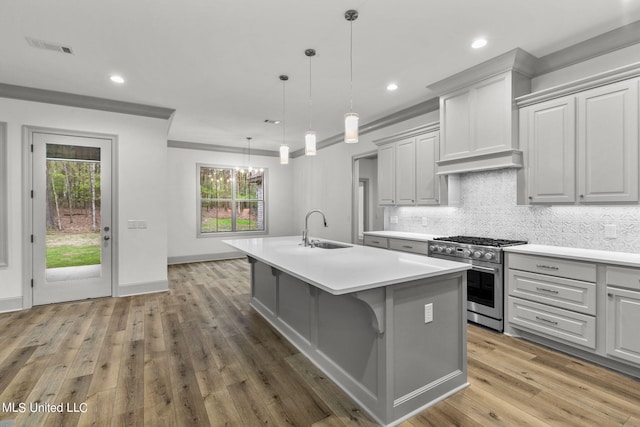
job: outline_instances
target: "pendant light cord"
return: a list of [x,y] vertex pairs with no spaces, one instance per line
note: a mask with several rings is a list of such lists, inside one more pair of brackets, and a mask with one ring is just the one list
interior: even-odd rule
[[353,20],[351,20],[350,23],[350,112],[354,111],[353,110]]
[[309,56],[309,129],[311,132],[312,128],[312,79],[311,60],[311,56]]
[[283,126],[283,145],[285,145],[285,131],[286,129],[285,122],[286,124],[285,107],[286,100],[285,93],[285,80],[282,80],[283,88],[283,116],[282,114],[283,120],[282,122]]

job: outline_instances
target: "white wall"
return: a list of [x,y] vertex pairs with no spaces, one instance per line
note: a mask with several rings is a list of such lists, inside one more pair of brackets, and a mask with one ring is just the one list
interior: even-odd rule
[[[119,294],[126,294],[146,290],[167,288],[167,237],[166,144],[169,121],[135,116],[40,103],[0,98],[0,120],[7,122],[8,152],[8,248],[9,266],[0,270],[0,310],[20,307],[11,306],[18,298],[21,302],[23,291],[23,242],[27,242],[22,233],[22,164],[22,125],[112,134],[118,135],[117,154],[118,193],[117,203],[120,210],[113,215],[119,222],[120,226],[114,239],[119,248],[117,284]],[[144,230],[127,230],[127,219],[147,220],[148,228]]]
[[[198,189],[196,165],[200,163],[224,166],[246,166],[247,156],[240,154],[170,147],[167,172],[169,181],[168,196],[170,202],[168,210],[169,220],[168,234],[169,248],[169,262],[173,263],[200,260],[218,259],[238,255],[221,240],[232,238],[241,238],[241,235],[217,237],[197,237],[198,223],[198,209],[196,205]],[[293,219],[293,203],[292,164],[280,166],[278,157],[252,156],[252,166],[268,168],[267,183],[267,218],[268,236],[279,236],[297,234],[299,230],[292,227]]]
[[360,136],[360,141],[356,144],[339,143],[318,151],[317,156],[303,156],[293,159],[294,211],[293,222],[296,230],[303,230],[305,214],[309,209],[322,209],[326,215],[328,227],[324,228],[319,217],[311,217],[309,221],[310,236],[348,242],[352,241],[352,160],[353,156],[377,151],[377,147],[372,141],[439,120],[439,115],[437,111],[405,121],[383,129]]

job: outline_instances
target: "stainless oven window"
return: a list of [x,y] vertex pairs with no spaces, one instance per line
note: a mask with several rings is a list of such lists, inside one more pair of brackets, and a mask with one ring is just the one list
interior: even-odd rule
[[495,287],[496,285],[495,274],[472,269],[467,271],[467,300],[488,307],[495,308]]

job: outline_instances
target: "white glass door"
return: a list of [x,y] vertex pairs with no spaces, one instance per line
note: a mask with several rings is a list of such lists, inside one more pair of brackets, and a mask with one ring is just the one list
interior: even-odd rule
[[111,139],[106,139],[35,132],[33,136],[33,305],[100,297],[112,295],[111,272],[112,243],[111,216]]

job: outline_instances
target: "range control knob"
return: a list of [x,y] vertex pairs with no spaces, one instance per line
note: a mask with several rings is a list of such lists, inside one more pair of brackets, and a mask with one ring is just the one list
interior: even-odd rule
[[494,257],[495,257],[493,253],[492,253],[489,252],[484,254],[484,258],[488,260],[494,259]]
[[437,248],[437,246],[435,245],[431,245],[429,248],[431,252],[436,252]]
[[470,257],[471,255],[471,250],[467,249],[466,248],[463,252],[464,257]]
[[479,251],[475,251],[473,254],[474,257],[476,258],[480,258],[482,256],[482,252]]
[[445,247],[439,246],[437,248],[438,252],[443,252],[444,248]]
[[451,254],[453,252],[453,248],[449,247],[448,246],[445,250],[445,251],[447,254]]

